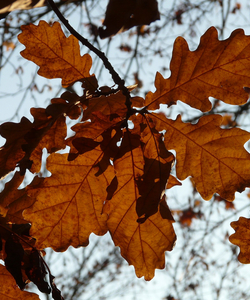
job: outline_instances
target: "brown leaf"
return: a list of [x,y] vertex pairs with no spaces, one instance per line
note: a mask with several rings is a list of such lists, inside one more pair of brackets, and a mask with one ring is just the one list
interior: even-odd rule
[[3,177],[11,171],[15,169],[17,163],[25,156],[25,152],[22,149],[22,145],[26,143],[24,138],[25,134],[31,130],[32,126],[31,122],[27,118],[23,117],[19,123],[15,123],[7,122],[0,126],[0,133],[6,140],[5,144],[0,149],[0,177]]
[[164,268],[165,261],[164,252],[172,250],[176,237],[172,225],[173,219],[163,219],[158,211],[154,215],[149,217],[142,223],[137,222],[138,216],[136,212],[136,202],[140,195],[137,183],[137,179],[143,176],[144,170],[144,160],[143,151],[140,145],[140,136],[125,131],[120,151],[114,161],[114,165],[117,179],[117,187],[113,192],[112,199],[107,202],[104,207],[104,211],[109,215],[107,223],[114,243],[121,248],[121,254],[130,264],[134,265],[137,276],[140,277],[144,276],[147,281],[154,277],[155,268]]
[[250,87],[250,37],[245,35],[243,29],[238,29],[233,32],[229,38],[223,41],[219,41],[217,30],[212,26],[201,38],[199,47],[194,51],[190,51],[186,41],[181,37],[177,38],[174,45],[173,54],[170,66],[171,75],[168,79],[164,79],[160,73],[156,73],[155,83],[156,89],[155,93],[149,92],[146,97],[145,104],[150,110],[158,109],[160,104],[166,104],[170,105],[175,104],[179,100],[187,104],[204,112],[211,110],[211,103],[208,98],[210,96],[218,99],[230,104],[238,105],[246,103],[249,97],[247,93],[242,87]]
[[39,296],[33,293],[22,291],[17,287],[14,279],[4,266],[0,264],[0,289],[1,299],[4,300],[11,300],[15,299],[22,300],[40,300]]
[[105,19],[103,23],[104,29],[103,27],[99,28],[99,33],[101,38],[105,38],[115,34],[121,29],[124,31],[129,29],[134,26],[143,25],[148,25],[152,22],[160,19],[158,8],[158,4],[156,0],[141,0],[137,1],[131,0],[110,0],[108,4],[106,12]]
[[153,114],[149,116],[157,123],[156,129],[160,131],[165,129],[164,142],[167,149],[176,151],[176,174],[179,179],[183,180],[190,176],[192,177],[197,189],[203,198],[207,200],[211,198],[214,193],[218,193],[222,197],[228,200],[233,200],[236,191],[242,192],[249,185],[250,179],[249,168],[250,170],[250,154],[244,149],[244,145],[250,137],[249,133],[243,130],[237,128],[227,129],[221,129],[220,126],[223,118],[219,115],[211,115],[202,117],[197,124],[182,123],[180,115],[176,120],[167,119],[164,115]]
[[37,26],[32,24],[23,26],[21,26],[22,32],[18,37],[19,41],[25,45],[27,48],[20,53],[25,58],[34,62],[40,67],[38,74],[46,78],[62,78],[62,86],[67,87],[71,85],[75,82],[90,76],[89,72],[92,64],[92,60],[90,55],[86,54],[83,56],[80,55],[80,49],[78,40],[72,35],[66,38],[61,28],[60,24],[56,22],[51,26],[44,21],[40,21]]
[[88,237],[92,232],[98,235],[103,235],[107,232],[106,222],[107,216],[101,212],[106,196],[106,189],[114,175],[112,168],[108,168],[105,173],[97,177],[96,174],[99,168],[95,166],[101,158],[103,154],[99,147],[91,151],[81,155],[73,161],[69,162],[67,159],[67,154],[53,154],[48,157],[48,169],[53,175],[49,178],[44,179],[43,183],[36,187],[28,187],[28,195],[37,199],[32,207],[24,211],[23,216],[32,223],[31,231],[31,235],[37,239],[37,248],[42,249],[47,247],[51,247],[57,251],[64,251],[71,245],[75,247],[84,246],[88,245]]
[[[42,152],[45,147],[48,153],[52,153],[65,148],[66,146],[65,139],[67,135],[67,129],[65,116],[61,115],[55,121],[50,123],[45,127],[41,129],[35,130],[30,134],[26,138],[27,143],[25,147],[23,146],[26,152],[26,155],[33,163],[30,169],[31,172],[35,173],[40,171],[41,167],[41,162]],[[33,115],[35,119],[35,114],[33,111]]]
[[231,243],[240,247],[240,252],[238,256],[238,260],[242,263],[246,264],[250,263],[250,219],[242,217],[240,217],[238,221],[232,222],[231,221],[231,226],[235,231],[235,233],[230,236],[229,239]]
[[[1,169],[0,176],[4,176],[10,171],[14,170],[17,165],[17,163],[23,176],[27,168],[34,172],[39,172],[41,165],[42,148],[47,148],[48,154],[65,148],[65,138],[67,134],[67,130],[65,122],[65,118],[64,114],[71,113],[72,108],[76,105],[68,103],[63,105],[63,106],[57,103],[53,103],[46,108],[48,109],[36,108],[31,108],[31,113],[34,118],[34,122],[32,123],[27,119],[23,117],[19,123],[6,122],[0,126],[0,133],[6,140],[6,142],[0,150],[1,156],[0,163]],[[56,114],[54,111],[55,108]]]

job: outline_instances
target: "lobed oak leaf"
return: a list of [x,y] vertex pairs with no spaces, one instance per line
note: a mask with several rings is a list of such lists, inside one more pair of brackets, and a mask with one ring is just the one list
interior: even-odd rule
[[194,182],[198,191],[204,199],[209,200],[215,192],[227,200],[233,200],[236,191],[241,192],[249,185],[250,179],[249,168],[250,170],[250,154],[244,149],[244,145],[250,137],[249,133],[243,130],[237,128],[227,129],[221,129],[220,126],[223,118],[219,115],[210,115],[202,117],[197,124],[191,124],[182,122],[179,115],[176,120],[167,119],[164,115],[151,114],[150,117],[156,124],[156,129],[160,131],[165,129],[164,142],[167,149],[174,149],[176,152],[176,174],[179,179],[183,180],[190,176]]
[[250,250],[249,252],[250,246],[250,219],[242,217],[240,217],[238,221],[232,222],[231,221],[231,226],[235,231],[235,233],[230,236],[229,240],[231,243],[240,247],[240,252],[238,256],[238,260],[242,263],[246,264],[250,263]]
[[57,21],[51,26],[44,21],[40,21],[37,26],[32,24],[21,26],[22,32],[18,37],[19,41],[27,47],[20,54],[25,58],[34,62],[40,67],[38,74],[46,78],[52,79],[53,78],[62,78],[62,87],[67,87],[73,84],[74,82],[79,81],[84,78],[90,77],[89,71],[92,65],[92,60],[90,55],[86,54],[82,56],[80,54],[80,49],[78,40],[74,36],[70,35],[67,39],[64,34],[59,23]]
[[245,35],[242,29],[235,30],[228,39],[221,41],[218,40],[218,34],[215,28],[211,26],[201,38],[199,47],[194,51],[190,51],[186,42],[182,37],[178,37],[174,43],[173,54],[170,66],[171,75],[168,79],[164,79],[160,73],[156,73],[155,83],[156,91],[148,93],[145,100],[145,105],[151,110],[158,109],[160,104],[166,104],[170,105],[175,104],[179,100],[187,104],[204,112],[211,110],[211,103],[207,97],[213,97],[229,104],[238,105],[245,104],[249,96],[244,87],[250,87],[250,36]]
[[[131,264],[135,267],[135,272],[138,277],[144,276],[146,280],[152,279],[156,268],[164,268],[165,261],[164,252],[168,250],[172,250],[176,237],[172,225],[173,219],[168,217],[163,218],[158,210],[154,215],[149,216],[142,222],[137,222],[138,216],[136,212],[136,203],[140,195],[139,189],[137,183],[138,178],[142,177],[144,172],[144,158],[139,135],[125,132],[119,152],[114,161],[114,166],[116,173],[116,178],[112,182],[114,186],[112,189],[112,198],[104,204],[104,212],[108,214],[107,225],[115,244],[121,248],[121,255]],[[163,211],[167,208],[162,208]]]
[[11,274],[7,271],[6,267],[0,264],[0,291],[1,299],[4,300],[11,300],[15,299],[24,300],[40,300],[39,296],[33,293],[22,291],[16,286],[16,283],[14,279]]
[[51,290],[47,282],[46,283],[45,275],[47,274],[44,260],[41,257],[41,253],[34,248],[35,240],[31,238],[29,232],[31,225],[29,224],[23,224],[19,225],[15,224],[7,224],[7,220],[3,218],[0,218],[0,239],[3,245],[3,250],[1,254],[4,260],[6,268],[11,274],[14,278],[20,289],[24,289],[26,286],[28,280],[29,280],[36,284],[41,292],[49,294]]
[[30,234],[37,239],[37,248],[42,249],[47,247],[51,247],[57,251],[64,251],[71,245],[75,247],[84,246],[88,245],[88,238],[91,232],[101,236],[107,232],[106,222],[107,216],[101,213],[106,196],[106,189],[114,175],[112,167],[107,168],[105,172],[98,176],[95,175],[100,167],[96,166],[103,154],[99,147],[77,157],[74,161],[69,162],[67,159],[67,154],[53,154],[48,157],[48,163],[47,168],[52,174],[51,178],[46,178],[39,186],[26,188],[28,195],[36,200],[32,207],[24,211],[24,218],[32,223],[31,232]]

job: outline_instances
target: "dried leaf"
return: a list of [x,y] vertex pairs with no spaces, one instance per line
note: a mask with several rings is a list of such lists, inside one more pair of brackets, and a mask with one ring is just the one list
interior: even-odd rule
[[176,237],[172,225],[173,220],[163,219],[159,212],[149,217],[142,223],[137,222],[138,216],[136,212],[136,202],[140,195],[137,185],[137,179],[143,176],[144,163],[142,147],[138,147],[140,144],[140,136],[125,132],[120,151],[114,162],[118,184],[116,190],[113,192],[112,199],[105,203],[104,210],[109,216],[107,224],[113,240],[115,244],[121,248],[121,254],[130,264],[134,265],[137,276],[140,277],[144,276],[147,281],[154,277],[155,268],[164,268],[165,261],[164,252],[172,250]]
[[17,163],[25,156],[25,152],[22,149],[22,145],[26,143],[24,138],[25,134],[31,130],[32,126],[31,122],[27,118],[23,117],[19,123],[15,123],[7,122],[0,126],[0,133],[6,140],[5,144],[0,149],[0,177],[3,177],[11,171],[15,169]]
[[157,123],[156,128],[158,131],[165,130],[164,141],[167,149],[176,151],[176,174],[179,179],[183,180],[190,176],[192,177],[197,189],[203,198],[208,200],[212,197],[214,193],[218,193],[222,197],[228,200],[233,200],[236,191],[242,192],[249,185],[250,179],[249,168],[250,170],[250,154],[244,149],[244,145],[250,137],[249,133],[243,130],[237,128],[227,129],[221,129],[220,126],[223,118],[219,115],[211,115],[202,117],[197,124],[182,123],[180,115],[176,120],[167,119],[164,115],[153,114],[149,116]]
[[62,78],[62,86],[67,87],[71,85],[75,82],[90,76],[89,72],[92,65],[92,60],[90,55],[86,54],[82,56],[80,54],[80,49],[78,40],[72,35],[66,38],[61,28],[60,24],[56,22],[51,26],[44,21],[40,21],[37,26],[32,24],[23,26],[21,26],[22,32],[18,37],[19,41],[25,45],[27,48],[20,53],[25,58],[34,62],[40,67],[38,74],[46,78]]
[[164,79],[160,73],[156,73],[155,83],[156,89],[155,93],[149,92],[146,97],[145,104],[149,110],[158,109],[160,104],[166,104],[170,105],[175,104],[179,100],[187,104],[204,112],[211,110],[211,104],[208,98],[210,96],[223,101],[229,104],[240,105],[245,103],[248,99],[248,94],[242,87],[250,87],[250,76],[249,72],[250,66],[250,37],[245,35],[243,29],[238,29],[233,32],[229,38],[223,41],[219,41],[217,30],[212,26],[201,38],[199,47],[194,51],[190,51],[186,41],[181,37],[177,38],[174,45],[173,54],[170,66],[171,75],[168,79]]
[[84,246],[88,245],[88,237],[92,232],[98,235],[102,235],[106,233],[107,229],[106,224],[107,216],[101,212],[106,198],[106,189],[114,175],[113,174],[112,168],[108,168],[105,173],[97,177],[96,174],[99,168],[97,164],[103,154],[99,147],[80,156],[70,163],[67,159],[67,154],[53,154],[48,157],[48,170],[53,174],[50,178],[46,178],[39,186],[33,188],[29,186],[28,191],[29,197],[35,197],[36,201],[32,207],[24,211],[24,218],[32,223],[31,231],[31,235],[37,239],[37,248],[42,249],[47,247],[51,247],[57,251],[64,251],[71,245],[75,247]]
[[[55,103],[48,106],[47,110],[40,108],[32,108],[31,113],[34,118],[33,124],[27,119],[23,117],[19,123],[5,122],[0,127],[0,133],[6,140],[6,142],[0,150],[1,155],[0,158],[0,166],[2,166],[0,176],[4,176],[10,171],[14,170],[17,165],[20,167],[21,174],[24,175],[27,168],[34,172],[40,172],[42,152],[43,148],[47,148],[48,154],[66,148],[65,140],[67,133],[64,114],[71,113],[72,107],[74,107],[74,103],[72,104],[67,103],[63,107]],[[53,113],[53,108],[57,109],[56,113]]]

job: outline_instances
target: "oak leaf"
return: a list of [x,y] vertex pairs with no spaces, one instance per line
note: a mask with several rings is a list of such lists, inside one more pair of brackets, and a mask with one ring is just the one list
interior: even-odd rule
[[99,169],[97,164],[103,154],[99,147],[91,151],[81,155],[71,162],[67,161],[67,154],[53,154],[48,157],[47,169],[52,173],[51,177],[45,179],[39,186],[27,188],[29,197],[36,198],[36,201],[32,207],[24,211],[24,218],[32,223],[31,232],[30,234],[37,239],[37,248],[42,249],[47,247],[51,247],[57,251],[64,251],[71,245],[75,247],[84,246],[88,245],[88,238],[91,232],[101,236],[107,232],[106,222],[107,216],[101,212],[106,198],[106,189],[114,175],[112,168],[108,168],[103,175],[95,176]]
[[240,217],[238,221],[232,222],[231,221],[231,226],[235,231],[235,233],[230,236],[229,239],[231,243],[240,247],[240,252],[238,256],[238,260],[242,263],[246,264],[250,263],[250,250],[249,252],[250,246],[250,219],[242,217]]
[[[65,148],[66,147],[65,140],[67,133],[67,129],[65,116],[62,114],[55,117],[54,119],[47,115],[45,109],[40,109],[31,108],[31,113],[34,118],[34,125],[31,131],[25,135],[26,144],[22,145],[22,149],[26,152],[25,156],[19,163],[22,170],[22,164],[26,160],[33,162],[29,170],[32,172],[39,172],[41,167],[41,162],[42,152],[45,147],[48,153],[52,153]],[[38,121],[40,124],[40,118],[43,117],[41,125],[35,123]],[[38,115],[39,109],[41,111]]]
[[15,123],[7,122],[0,126],[0,132],[1,136],[5,138],[6,140],[5,144],[0,149],[0,177],[3,177],[11,171],[15,169],[16,165],[25,155],[25,153],[22,148],[22,145],[26,143],[24,136],[31,130],[32,126],[31,122],[27,118],[23,117],[19,123]]
[[240,105],[245,103],[250,95],[242,88],[250,86],[250,76],[249,72],[250,66],[250,36],[245,35],[242,29],[235,30],[228,39],[221,41],[218,40],[218,34],[215,28],[211,27],[201,38],[199,47],[194,51],[190,51],[186,42],[182,37],[178,37],[174,43],[173,54],[170,66],[171,75],[168,79],[164,79],[160,73],[156,73],[155,83],[156,91],[148,93],[145,100],[145,104],[149,110],[158,109],[160,104],[166,104],[169,106],[176,103],[179,100],[187,104],[204,112],[211,110],[211,103],[208,98],[210,96],[223,101],[229,104]]
[[[116,173],[116,178],[115,187],[112,192],[112,198],[104,205],[104,212],[108,214],[107,225],[115,244],[121,248],[121,255],[131,264],[135,267],[135,271],[138,277],[144,276],[147,281],[154,277],[155,268],[164,268],[165,262],[164,252],[172,250],[176,237],[172,226],[173,218],[163,219],[159,211],[145,218],[144,222],[137,222],[138,216],[136,212],[136,203],[140,196],[140,192],[136,181],[144,175],[144,162],[143,149],[141,146],[140,136],[129,132],[125,132],[119,153],[114,160],[114,166]],[[154,197],[156,195],[150,195],[150,190],[147,196]],[[159,198],[157,207],[160,201]]]
[[59,98],[51,100],[51,104],[45,109],[41,108],[31,108],[31,114],[35,120],[31,123],[27,118],[23,117],[19,123],[5,122],[0,127],[0,134],[6,139],[6,143],[0,149],[1,156],[0,159],[0,165],[1,167],[0,176],[4,176],[10,171],[14,170],[18,164],[23,175],[28,168],[31,172],[39,172],[41,167],[42,148],[46,148],[48,153],[52,153],[65,148],[66,146],[65,140],[67,133],[67,129],[65,121],[65,115],[70,117],[71,119],[75,119],[79,117],[81,113],[81,109],[77,104],[79,97],[75,94],[65,92],[62,96],[67,95],[67,99]]
[[6,267],[0,264],[0,290],[1,300],[11,300],[15,299],[24,300],[40,300],[39,296],[33,293],[22,291],[16,286],[16,283],[14,279],[11,274],[7,271]]
[[62,87],[67,87],[71,85],[75,82],[84,78],[90,77],[89,71],[92,65],[92,58],[87,54],[81,56],[80,53],[79,41],[75,37],[71,35],[67,38],[64,34],[59,23],[57,21],[51,26],[44,21],[40,21],[37,26],[32,24],[21,26],[22,32],[18,37],[19,41],[25,45],[27,48],[20,53],[25,58],[34,62],[40,67],[38,74],[46,78],[62,78]]
[[249,168],[250,170],[250,155],[244,148],[244,144],[250,139],[250,133],[237,128],[227,129],[221,129],[220,126],[223,118],[219,115],[210,115],[200,118],[197,124],[183,123],[179,115],[176,120],[167,119],[163,114],[151,114],[150,116],[156,124],[157,131],[166,130],[164,137],[164,142],[168,150],[174,149],[176,152],[176,172],[178,179],[183,180],[190,176],[194,182],[198,191],[204,199],[209,200],[215,192],[227,200],[233,200],[236,191],[242,192],[249,185],[250,179]]

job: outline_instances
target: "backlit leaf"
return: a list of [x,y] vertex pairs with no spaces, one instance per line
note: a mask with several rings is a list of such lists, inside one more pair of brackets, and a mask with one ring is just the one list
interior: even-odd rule
[[101,212],[106,198],[106,189],[114,175],[111,167],[103,174],[96,176],[99,168],[96,165],[101,158],[103,152],[97,148],[80,156],[70,163],[67,159],[67,154],[53,154],[48,157],[48,163],[47,168],[52,173],[51,177],[44,179],[43,183],[36,187],[27,189],[30,197],[35,197],[36,201],[30,209],[25,210],[23,214],[25,218],[32,223],[31,231],[31,235],[37,239],[37,248],[42,249],[47,247],[51,247],[57,251],[64,251],[71,245],[75,247],[84,246],[88,245],[88,237],[92,232],[98,235],[102,235],[106,233],[107,229],[106,224],[107,216]]
[[67,38],[65,36],[58,21],[51,26],[44,21],[40,21],[37,26],[32,24],[23,26],[21,26],[22,32],[18,37],[19,41],[25,45],[26,49],[21,52],[21,55],[25,58],[34,62],[40,67],[38,74],[46,78],[62,78],[62,87],[68,87],[77,81],[90,76],[89,72],[92,65],[92,58],[87,54],[81,56],[80,53],[79,41],[75,37],[71,35]]
[[[163,219],[159,211],[149,217],[145,218],[144,222],[137,222],[138,216],[136,212],[136,203],[140,195],[139,189],[137,185],[137,180],[143,176],[144,170],[144,163],[143,148],[139,146],[141,143],[139,135],[129,133],[125,132],[120,151],[114,162],[117,180],[117,187],[113,192],[112,199],[105,204],[104,210],[109,216],[107,224],[113,240],[115,244],[121,248],[121,254],[128,262],[134,266],[138,277],[144,276],[147,281],[154,277],[155,268],[164,268],[165,263],[164,252],[172,250],[176,238],[172,224],[174,219]],[[153,199],[154,195],[147,195]]]
[[168,79],[164,79],[160,73],[156,73],[155,83],[156,91],[148,93],[144,104],[151,110],[158,109],[160,104],[166,104],[170,105],[175,104],[179,100],[193,107],[205,112],[211,110],[211,104],[208,97],[214,97],[227,103],[237,105],[244,104],[250,95],[242,88],[250,86],[250,36],[245,36],[243,29],[238,29],[233,32],[229,38],[223,41],[219,41],[217,30],[212,26],[201,38],[199,47],[194,51],[190,51],[186,41],[181,37],[177,38],[174,45],[173,54],[170,66],[171,75]]
[[165,130],[164,141],[167,149],[176,151],[176,174],[179,179],[183,180],[190,176],[192,177],[198,191],[204,199],[208,200],[212,197],[214,193],[218,193],[222,197],[228,200],[233,200],[236,191],[242,192],[249,185],[250,179],[250,154],[244,149],[244,145],[250,137],[249,133],[243,130],[237,128],[227,129],[221,129],[220,126],[223,118],[219,115],[210,115],[202,117],[197,124],[191,124],[182,122],[179,115],[176,120],[167,119],[164,115],[151,114],[151,118],[157,123],[156,127],[158,131]]
[[[0,133],[6,140],[4,146],[0,148],[0,165],[1,167],[0,176],[4,176],[10,171],[14,170],[18,163],[22,176],[27,168],[33,172],[39,172],[41,167],[41,160],[43,147],[47,149],[48,153],[52,153],[65,148],[65,139],[67,134],[67,130],[65,122],[65,115],[71,115],[72,111],[76,104],[72,103],[58,103],[58,100],[48,106],[47,109],[37,108],[31,108],[31,113],[34,119],[32,124],[27,118],[23,117],[19,123],[5,122],[0,127]],[[61,100],[65,102],[62,98]]]

